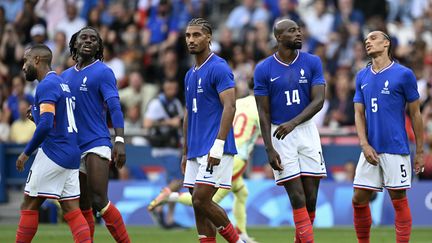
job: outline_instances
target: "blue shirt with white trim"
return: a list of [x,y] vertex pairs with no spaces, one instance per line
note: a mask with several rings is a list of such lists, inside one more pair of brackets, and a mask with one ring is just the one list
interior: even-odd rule
[[[185,77],[185,91],[186,107],[188,114],[187,143],[188,149],[187,158],[190,159],[202,156],[208,154],[217,136],[220,127],[223,107],[218,94],[230,88],[235,88],[234,77],[226,61],[215,54],[211,53],[205,62],[199,67],[194,67],[189,70]],[[237,154],[232,126],[226,138],[224,148],[224,154]]]
[[109,131],[106,118],[107,116],[107,107],[106,102],[109,98],[118,97],[118,91],[116,85],[116,80],[112,70],[105,64],[98,60],[78,71],[76,65],[66,70],[61,74],[71,89],[72,94],[76,99],[75,115],[79,131],[78,136],[78,141],[81,151],[84,152],[95,147],[104,146],[112,147]]
[[298,51],[295,59],[288,65],[277,58],[276,54],[266,58],[256,66],[254,76],[254,90],[255,96],[268,96],[270,101],[271,121],[272,124],[279,125],[292,119],[302,112],[308,106],[311,101],[311,96],[312,86],[317,85],[325,85],[325,80],[323,74],[321,62],[317,56],[307,53]]
[[416,101],[419,97],[416,78],[414,74],[409,68],[394,62],[377,73],[369,66],[359,71],[356,77],[356,91],[353,101],[365,105],[367,136],[369,144],[379,153],[402,154],[409,154],[409,144],[405,127],[405,110],[406,104]]
[[39,83],[36,89],[35,100],[32,109],[32,115],[36,125],[39,123],[40,117],[40,104],[45,103],[55,104],[54,125],[50,132],[41,145],[41,147],[45,154],[53,161],[60,166],[69,169],[78,169],[80,162],[80,151],[77,142],[77,129],[73,110],[74,102],[69,87],[62,78],[53,71],[47,73],[46,77]]

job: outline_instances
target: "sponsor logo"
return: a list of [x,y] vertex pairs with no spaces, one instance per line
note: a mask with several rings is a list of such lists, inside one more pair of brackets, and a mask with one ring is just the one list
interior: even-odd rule
[[273,78],[270,79],[270,82],[273,82],[280,78],[280,76]]
[[361,89],[363,90],[368,84],[368,83],[361,85]]

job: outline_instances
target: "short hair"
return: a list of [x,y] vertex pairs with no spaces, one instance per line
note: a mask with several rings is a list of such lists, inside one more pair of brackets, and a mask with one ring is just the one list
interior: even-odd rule
[[212,35],[212,29],[211,25],[206,19],[200,18],[193,18],[193,19],[189,21],[188,26],[194,26],[192,25],[201,26],[203,31],[207,32],[208,34]]
[[31,51],[33,55],[35,55],[39,56],[42,61],[49,65],[51,65],[52,57],[52,52],[49,47],[44,44],[36,44],[32,46],[31,46],[29,50]]
[[74,34],[73,34],[69,43],[70,55],[71,53],[72,58],[74,61],[78,61],[78,55],[77,50],[75,47],[75,43],[79,34],[81,33],[81,31],[88,29],[93,30],[96,32],[98,41],[99,49],[95,55],[95,58],[101,60],[102,62],[103,58],[103,55],[104,47],[102,38],[101,38],[99,33],[95,28],[90,26],[85,26],[87,27],[84,27]]

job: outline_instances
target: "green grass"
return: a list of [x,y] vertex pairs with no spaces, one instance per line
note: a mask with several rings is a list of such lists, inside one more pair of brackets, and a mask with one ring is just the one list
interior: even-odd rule
[[[159,228],[153,227],[127,226],[132,242],[139,243],[189,243],[198,242],[195,229],[166,231]],[[59,225],[40,225],[37,233],[33,241],[35,243],[60,243],[74,242],[66,224]],[[248,233],[261,243],[266,243],[293,242],[294,233],[293,228],[273,228],[263,227],[261,228],[250,228]],[[329,229],[315,229],[315,242],[320,243],[356,243],[354,230],[351,228],[331,228]],[[371,234],[371,242],[382,243],[395,243],[394,228],[378,227],[380,228],[373,228]],[[428,243],[432,242],[432,228],[415,228],[413,230],[410,243]],[[14,242],[16,225],[0,225],[0,242]],[[114,242],[105,227],[99,226],[96,228],[95,239],[96,243],[101,242],[105,243]],[[218,242],[225,242],[219,236],[218,237]]]

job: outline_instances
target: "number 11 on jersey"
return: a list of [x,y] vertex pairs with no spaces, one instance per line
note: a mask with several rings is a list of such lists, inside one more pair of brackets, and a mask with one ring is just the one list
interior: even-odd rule
[[68,132],[70,133],[77,132],[77,127],[75,122],[74,113],[73,115],[74,102],[72,98],[67,97],[66,100],[66,108],[68,124]]

